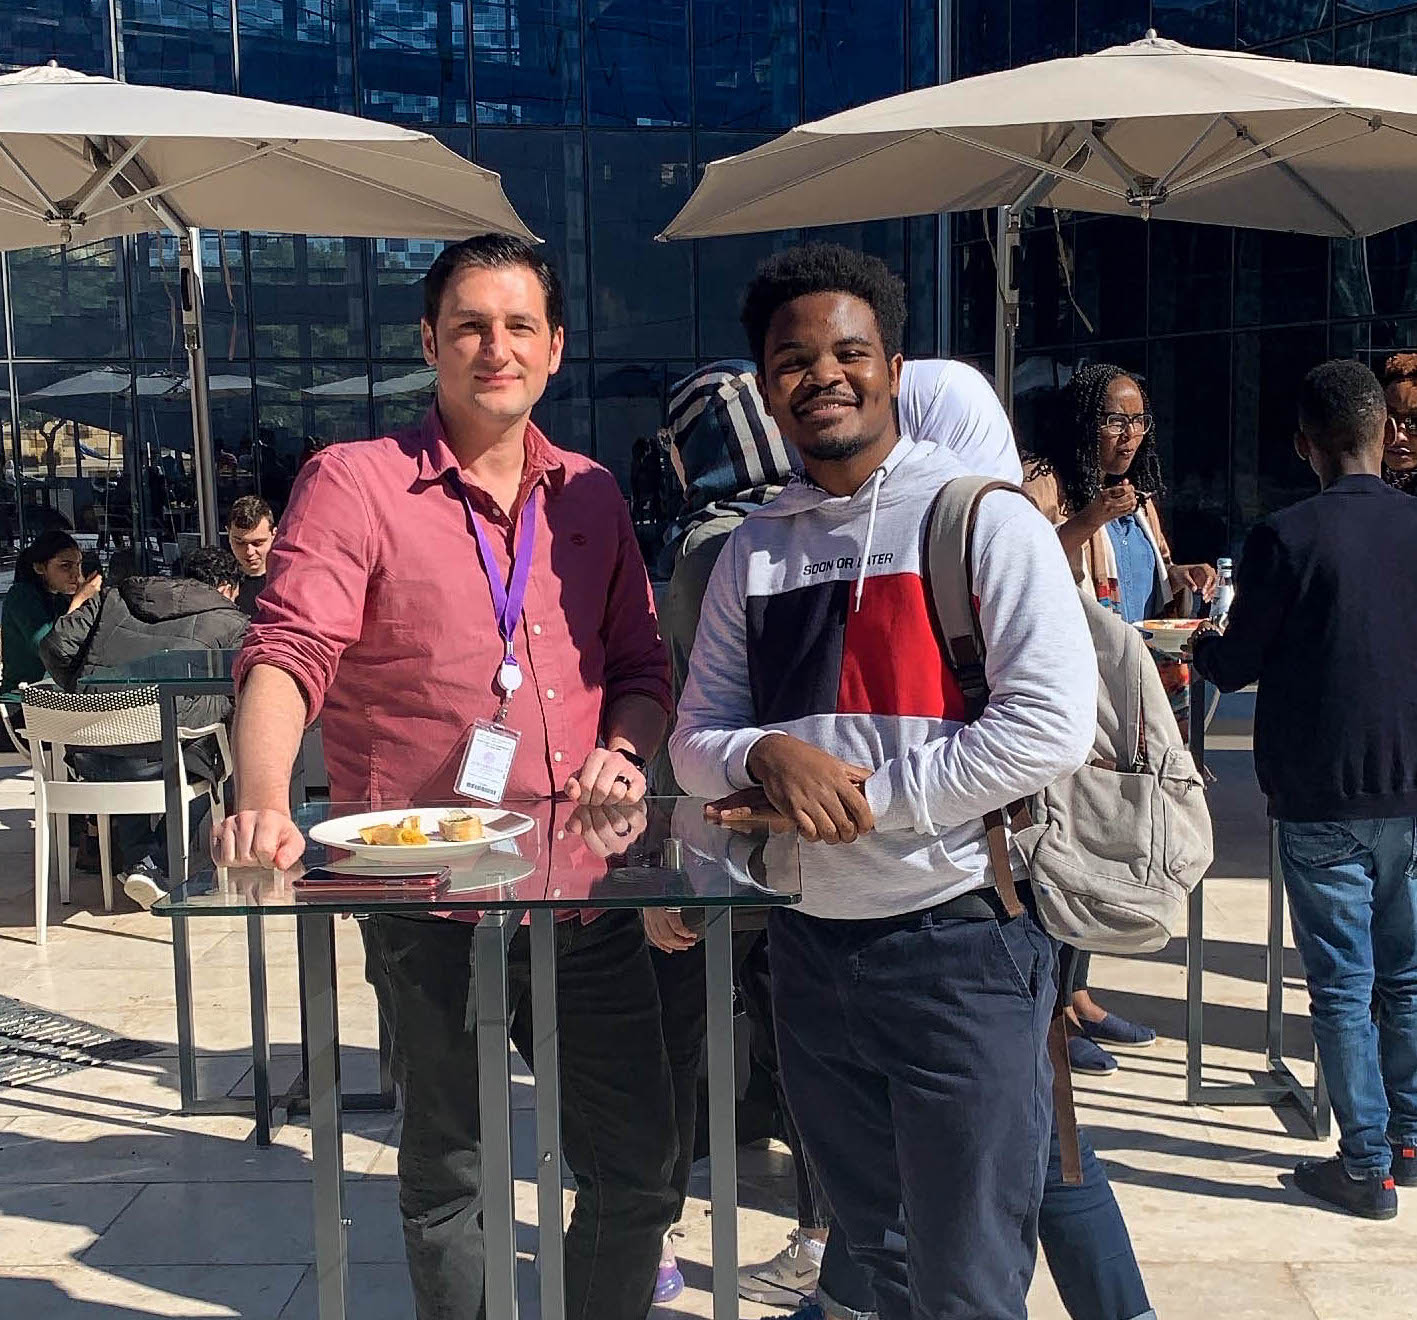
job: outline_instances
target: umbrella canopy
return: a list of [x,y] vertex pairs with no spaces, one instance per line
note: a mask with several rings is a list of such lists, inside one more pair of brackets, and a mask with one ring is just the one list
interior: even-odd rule
[[1036,64],[895,96],[801,126],[753,151],[711,164],[691,198],[661,237],[694,238],[1025,204],[1345,237],[1376,233],[1417,217],[1417,77],[1379,70],[1307,64],[1248,54],[1190,48],[1149,34],[1144,40],[1091,55]]
[[0,248],[12,249],[146,232],[170,223],[148,201],[177,215],[186,226],[375,237],[402,236],[460,239],[477,232],[496,231],[533,239],[505,197],[497,175],[460,157],[424,133],[349,115],[214,93],[124,83],[50,65],[0,76]]
[[[432,388],[436,384],[437,374],[435,369],[426,368],[376,382],[373,387],[373,397],[380,398],[416,393]],[[317,398],[363,398],[370,393],[369,379],[365,374],[339,379],[301,390],[302,395]]]

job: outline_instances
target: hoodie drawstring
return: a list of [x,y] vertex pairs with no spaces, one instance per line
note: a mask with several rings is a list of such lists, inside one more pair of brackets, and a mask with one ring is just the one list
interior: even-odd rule
[[855,594],[855,612],[860,612],[867,566],[870,557],[876,523],[879,493],[886,474],[883,468],[878,468],[874,474],[871,501],[864,547],[862,554]]

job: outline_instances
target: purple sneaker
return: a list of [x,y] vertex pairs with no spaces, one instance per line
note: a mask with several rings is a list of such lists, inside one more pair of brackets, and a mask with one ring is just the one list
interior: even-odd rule
[[683,1293],[685,1286],[684,1278],[675,1261],[661,1262],[658,1268],[653,1296],[654,1304],[664,1303],[675,1299]]

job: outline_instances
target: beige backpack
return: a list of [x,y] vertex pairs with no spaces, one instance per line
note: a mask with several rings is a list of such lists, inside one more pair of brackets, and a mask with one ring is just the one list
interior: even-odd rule
[[[1052,936],[1083,951],[1128,954],[1151,952],[1164,947],[1181,921],[1188,895],[1211,865],[1213,848],[1211,823],[1202,779],[1183,740],[1159,675],[1139,631],[1084,591],[1080,592],[1099,663],[1097,730],[1091,759],[1082,768],[1009,809],[1008,827],[1028,866],[1038,917]],[[962,689],[973,720],[988,701],[983,641],[974,604],[971,548],[979,500],[990,491],[1019,488],[984,477],[959,477],[943,486],[927,527],[925,560],[946,659]],[[1009,867],[1004,812],[992,812],[985,820],[994,879],[1006,906],[1016,911],[1018,904]]]

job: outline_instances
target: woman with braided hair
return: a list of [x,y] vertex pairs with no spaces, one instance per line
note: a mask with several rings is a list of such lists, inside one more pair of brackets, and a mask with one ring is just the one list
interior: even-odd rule
[[[1212,565],[1174,565],[1156,504],[1164,492],[1152,414],[1141,381],[1118,366],[1103,363],[1081,366],[1058,396],[1055,415],[1036,435],[1024,464],[1026,493],[1054,524],[1075,571],[1100,600],[1132,623],[1173,611],[1187,612],[1191,592],[1210,600],[1218,577]],[[1147,1048],[1155,1043],[1155,1031],[1107,1012],[1092,999],[1088,988],[1089,954],[1067,949],[1064,986],[1072,986],[1069,1015],[1078,1033],[1069,1039],[1070,1061],[1075,1071],[1106,1076],[1118,1068],[1109,1050]],[[1188,676],[1183,665],[1158,656],[1158,668],[1180,722],[1186,717]]]
[[1405,352],[1390,355],[1385,362],[1381,377],[1386,397],[1389,414],[1395,424],[1385,443],[1382,475],[1387,484],[1411,494],[1417,494],[1417,352]]

